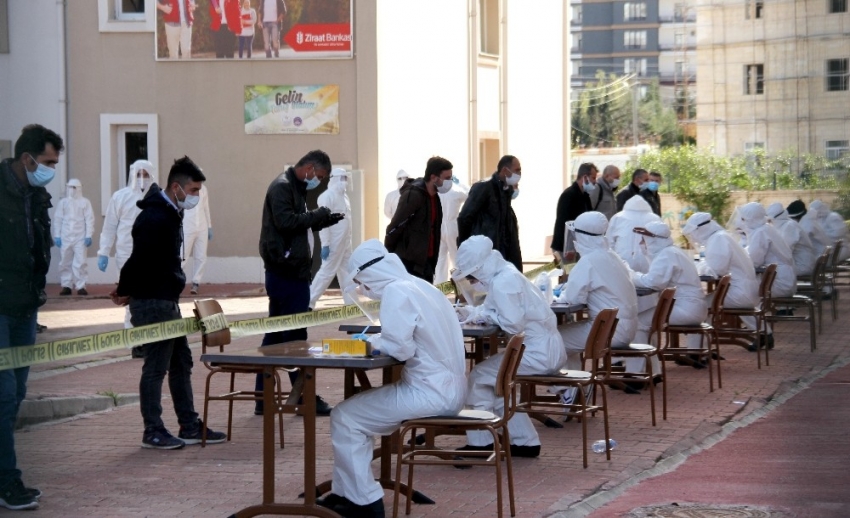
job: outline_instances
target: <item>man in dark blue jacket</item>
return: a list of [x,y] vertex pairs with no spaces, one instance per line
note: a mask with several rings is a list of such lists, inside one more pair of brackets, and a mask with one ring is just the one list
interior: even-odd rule
[[[46,302],[45,285],[50,259],[51,242],[49,210],[51,196],[44,187],[54,178],[60,152],[64,149],[62,137],[41,125],[33,124],[25,127],[15,145],[14,158],[0,161],[0,350],[35,344],[37,309]],[[25,487],[21,478],[21,472],[17,467],[14,445],[14,427],[21,402],[25,396],[29,367],[0,370],[0,506],[15,510],[38,508],[39,489]]]
[[[132,326],[137,327],[155,323],[182,319],[178,301],[186,280],[181,266],[182,230],[183,211],[197,206],[201,186],[206,179],[199,167],[189,157],[185,156],[172,164],[165,190],[153,183],[144,198],[136,203],[142,211],[135,220],[132,231],[133,248],[130,256],[121,270],[118,287],[111,295],[117,305],[129,305]],[[140,383],[140,408],[144,423],[143,448],[166,449],[178,449],[187,444],[200,444],[205,425],[195,412],[191,380],[192,356],[185,336],[142,345],[144,361]],[[163,423],[161,402],[162,386],[167,371],[169,387],[180,428],[177,439],[170,434]],[[206,441],[209,445],[226,441],[226,434],[206,429]]]

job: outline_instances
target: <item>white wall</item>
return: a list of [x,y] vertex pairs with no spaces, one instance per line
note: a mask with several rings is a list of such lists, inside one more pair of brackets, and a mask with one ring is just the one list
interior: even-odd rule
[[[13,146],[23,127],[31,123],[37,123],[56,131],[65,139],[66,151],[58,164],[56,178],[46,187],[54,198],[54,206],[59,197],[64,196],[64,186],[68,177],[67,158],[71,144],[65,130],[65,106],[63,102],[65,78],[64,51],[64,20],[62,3],[55,0],[35,0],[19,1],[13,0],[8,3],[10,54],[0,54],[0,139],[11,141]],[[56,252],[48,275],[48,282],[55,282],[58,278]]]
[[377,17],[378,152],[379,204],[369,210],[380,212],[380,234],[382,238],[388,221],[383,215],[383,200],[388,192],[397,188],[395,176],[399,169],[404,169],[413,177],[422,177],[428,158],[438,154],[453,163],[455,174],[468,184],[471,177],[468,138],[468,97],[467,2],[457,0],[434,0],[427,2],[399,2],[395,0],[378,0]]
[[533,259],[544,254],[544,240],[552,233],[555,219],[557,200],[564,188],[565,152],[569,139],[568,122],[564,115],[564,104],[568,99],[564,84],[568,78],[564,53],[564,2],[557,0],[507,0],[507,112],[506,153],[516,156],[521,161],[523,176],[520,186],[520,195],[512,204],[519,220],[521,245],[524,260]]

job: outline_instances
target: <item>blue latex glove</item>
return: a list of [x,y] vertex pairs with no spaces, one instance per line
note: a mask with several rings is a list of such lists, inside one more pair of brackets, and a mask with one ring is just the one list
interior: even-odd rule
[[211,226],[208,230],[208,239],[210,242],[213,238],[213,230]]
[[62,244],[61,238],[57,237],[55,238],[54,239],[54,243],[57,248],[61,248]]
[[562,286],[560,285],[553,288],[553,294],[555,297],[559,297],[561,293],[562,289]]
[[92,239],[90,237],[86,237],[85,239],[84,237],[84,244],[86,247],[90,247],[92,243]]
[[365,341],[369,341],[369,337],[367,334],[363,333],[359,333],[352,335],[353,339]]
[[108,262],[108,258],[107,256],[100,255],[98,258],[97,266],[100,271],[105,272],[107,268]]
[[328,259],[329,258],[330,250],[328,246],[324,246],[321,248],[321,252],[320,254],[323,261]]
[[380,350],[376,349],[372,349],[371,354],[373,356],[378,356],[382,354]]
[[455,184],[459,184],[459,178],[457,176],[453,175],[451,178],[451,181]]

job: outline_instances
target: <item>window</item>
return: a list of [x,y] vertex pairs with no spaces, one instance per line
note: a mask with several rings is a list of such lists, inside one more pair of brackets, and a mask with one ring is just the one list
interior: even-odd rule
[[499,0],[479,0],[480,44],[480,52],[486,54],[495,55],[499,55],[500,51],[499,46],[499,27],[500,23],[499,10]]
[[744,75],[744,95],[764,94],[764,64],[753,64],[751,65],[746,65]]
[[624,47],[627,49],[642,49],[646,48],[646,31],[624,31]]
[[848,91],[848,59],[835,59],[827,60],[826,65],[826,91]]
[[676,77],[684,77],[687,72],[687,62],[679,60],[675,62],[674,73]]
[[583,11],[581,5],[575,5],[571,7],[573,11],[572,24],[581,24],[582,22]]
[[744,149],[746,153],[752,153],[758,150],[763,150],[765,146],[763,142],[745,142]]
[[629,74],[635,74],[638,76],[646,76],[647,62],[647,58],[635,59],[629,58],[624,60],[624,73]]
[[846,140],[834,140],[832,141],[826,141],[826,157],[830,160],[838,160],[846,156],[850,156],[850,141]]
[[624,2],[624,21],[646,20],[647,16],[647,6],[645,2]]
[[582,33],[574,33],[572,34],[573,38],[573,42],[572,49],[574,51],[582,51],[583,37]]
[[847,13],[847,0],[828,0],[829,9],[829,13]]
[[763,0],[745,0],[745,19],[762,19],[764,4]]
[[138,21],[143,21],[145,18],[145,4],[144,0],[115,0],[115,20]]
[[122,114],[102,113],[100,117],[101,181],[101,214],[105,215],[107,206],[114,191],[126,186],[129,165],[139,158],[146,158],[156,165],[159,161],[158,148],[158,123],[156,114]]
[[678,32],[674,34],[674,46],[677,48],[681,48],[684,44],[684,33]]
[[685,21],[686,17],[686,8],[685,4],[679,3],[674,5],[674,22],[681,22]]

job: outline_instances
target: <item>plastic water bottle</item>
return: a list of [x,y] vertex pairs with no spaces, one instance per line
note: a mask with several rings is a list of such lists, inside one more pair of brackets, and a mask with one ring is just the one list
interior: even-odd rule
[[[605,440],[598,440],[593,443],[592,444],[591,448],[593,452],[598,453],[605,453],[606,449]],[[612,450],[619,444],[613,439],[609,439],[608,442],[610,449]]]

